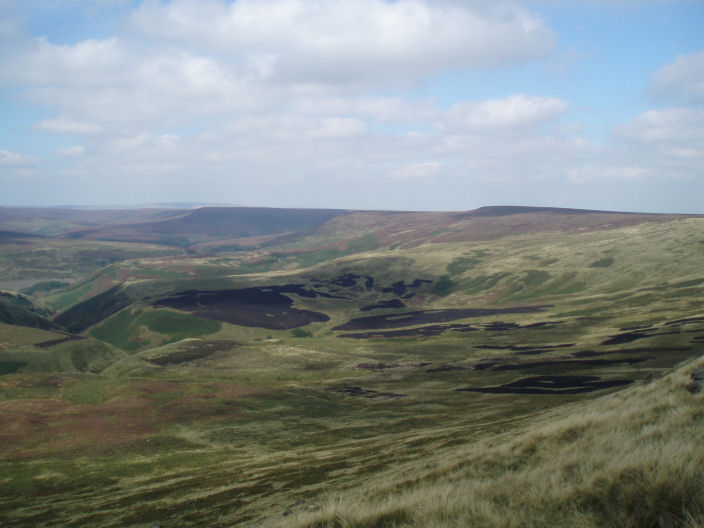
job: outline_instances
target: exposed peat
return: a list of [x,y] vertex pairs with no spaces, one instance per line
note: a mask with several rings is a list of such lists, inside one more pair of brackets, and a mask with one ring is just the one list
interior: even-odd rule
[[334,298],[338,297],[315,290],[305,289],[300,283],[282,286],[256,287],[241,289],[210,291],[189,290],[152,303],[156,307],[167,307],[189,312],[200,317],[216,320],[249,327],[258,327],[270,329],[292,329],[314,322],[324,322],[330,320],[326,314],[291,307],[294,301],[283,293],[289,293],[309,298],[321,297]]
[[355,397],[362,397],[374,399],[395,399],[404,397],[404,395],[384,392],[380,392],[369,389],[363,389],[358,386],[342,386],[338,387],[331,387],[327,390]]
[[205,358],[217,352],[221,352],[231,350],[237,346],[237,343],[233,341],[213,341],[209,342],[200,342],[192,344],[188,344],[184,349],[178,350],[165,355],[146,359],[147,361],[155,365],[162,366],[169,366],[181,364]]
[[407,306],[399,299],[393,299],[391,300],[385,301],[372,305],[368,305],[361,308],[360,307],[360,311],[368,311],[380,309],[399,309]]
[[623,379],[601,381],[599,376],[580,376],[566,375],[564,376],[536,376],[523,378],[511,383],[493,387],[461,388],[454,391],[508,394],[577,394],[591,392],[598,390],[620,386],[632,383],[632,381]]
[[81,340],[86,339],[84,336],[73,335],[65,337],[46,341],[34,344],[35,347],[43,348],[47,348],[63,343],[77,340]]
[[553,305],[534,305],[503,308],[463,308],[427,310],[408,312],[400,314],[389,314],[355,318],[341,325],[336,326],[332,330],[361,330],[395,328],[431,323],[440,323],[467,318],[472,318],[502,314],[515,314],[538,313]]

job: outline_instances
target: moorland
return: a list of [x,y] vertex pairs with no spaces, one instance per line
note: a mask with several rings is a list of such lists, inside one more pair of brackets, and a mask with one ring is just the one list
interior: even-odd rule
[[506,206],[463,212],[402,212],[221,207],[115,210],[0,208],[0,516],[3,526],[187,527],[192,526],[390,527],[395,526],[700,526],[704,521],[704,395],[687,389],[691,374],[704,365],[704,217]]

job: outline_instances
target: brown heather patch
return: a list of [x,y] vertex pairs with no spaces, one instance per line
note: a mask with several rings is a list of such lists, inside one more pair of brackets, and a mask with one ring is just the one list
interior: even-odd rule
[[130,269],[126,267],[122,267],[117,270],[117,279],[121,282],[123,282],[127,280],[131,277],[132,273],[131,269]]
[[185,383],[166,381],[136,382],[119,388],[119,392],[125,395],[100,404],[78,404],[56,399],[29,399],[0,402],[0,453],[7,459],[23,458],[50,453],[59,454],[82,450],[99,451],[123,445],[163,431],[177,424],[189,425],[198,422],[221,422],[241,415],[242,411],[232,402],[239,399],[266,394],[263,390],[226,383],[214,383],[188,387]]

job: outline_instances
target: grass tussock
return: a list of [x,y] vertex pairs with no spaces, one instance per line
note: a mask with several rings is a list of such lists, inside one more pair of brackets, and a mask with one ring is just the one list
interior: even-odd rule
[[407,465],[368,483],[360,489],[325,499],[316,512],[299,513],[292,526],[300,528],[423,527],[587,527],[692,527],[704,525],[704,451],[700,445],[704,434],[704,394],[692,395],[684,389],[692,370],[704,363],[701,358],[659,379],[585,403],[567,406],[546,414],[536,421],[517,430],[436,452],[429,463]]

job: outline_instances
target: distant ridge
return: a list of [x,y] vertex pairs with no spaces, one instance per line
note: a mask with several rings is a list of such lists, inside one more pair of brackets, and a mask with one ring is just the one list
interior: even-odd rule
[[[223,251],[248,247],[289,247],[290,251],[331,250],[346,252],[348,247],[382,248],[398,244],[418,244],[426,242],[451,242],[492,239],[503,236],[543,231],[564,231],[574,229],[603,229],[644,222],[661,221],[668,218],[699,217],[703,215],[667,214],[524,206],[501,205],[483,207],[468,211],[401,211],[215,206],[188,208],[125,209],[119,210],[48,208],[0,208],[0,241],[19,240],[22,233],[79,240],[94,240],[156,244],[189,249],[194,252]],[[183,203],[158,205],[192,205]]]
[[517,214],[538,213],[571,214],[622,214],[627,215],[638,214],[661,215],[666,213],[645,213],[621,211],[596,210],[548,207],[519,206],[486,206],[464,213],[466,216],[484,216],[488,217],[497,216],[505,216]]

